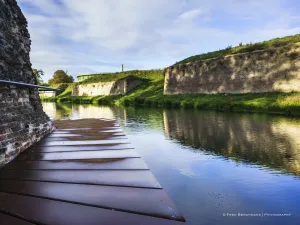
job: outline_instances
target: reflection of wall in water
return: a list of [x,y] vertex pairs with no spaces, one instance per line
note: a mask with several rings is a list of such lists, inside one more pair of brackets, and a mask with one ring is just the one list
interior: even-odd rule
[[43,108],[44,112],[50,117],[51,120],[57,119],[56,120],[64,119],[72,117],[72,108],[70,104],[65,104],[49,102],[43,102]]
[[43,110],[51,119],[54,118],[55,118],[56,112],[56,104],[51,102],[44,102],[42,103],[43,109]]
[[226,157],[235,157],[239,160],[247,161],[262,164],[274,168],[282,168],[300,176],[300,142],[298,137],[300,133],[300,121],[288,119],[278,119],[278,118],[252,114],[229,114],[212,112],[182,111],[164,111],[164,122],[166,135],[171,138],[176,139],[186,145],[204,149]]
[[77,118],[100,118],[113,119],[117,116],[124,120],[126,120],[126,112],[124,109],[118,108],[103,107],[99,106],[91,105],[73,105],[72,107],[73,115]]

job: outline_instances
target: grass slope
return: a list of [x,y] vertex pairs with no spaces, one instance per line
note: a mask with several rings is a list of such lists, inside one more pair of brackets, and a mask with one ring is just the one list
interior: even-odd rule
[[[71,94],[74,83],[67,86],[63,93],[54,98],[42,99],[47,101],[102,104],[107,105],[112,104],[129,106],[128,105],[155,107],[174,107],[217,110],[224,111],[236,111],[269,112],[279,113],[289,115],[296,115],[300,116],[300,93],[260,93],[238,94],[200,94],[165,96],[163,96],[164,76],[162,70],[135,70],[125,72],[104,74],[88,79],[79,84],[115,81],[129,76],[133,76],[145,80],[142,84],[125,96],[107,96],[85,97],[72,97]],[[284,37],[258,43],[254,44],[243,45],[235,47],[190,57],[178,63],[184,63],[232,54],[248,52],[282,46],[300,41],[300,34],[297,35]]]
[[223,56],[250,52],[254,51],[267,49],[275,47],[279,47],[295,43],[300,42],[300,34],[295,35],[283,37],[256,43],[252,44],[247,44],[234,47],[229,46],[225,49],[220,50],[206,53],[189,57],[181,61],[176,63],[176,64],[187,63],[196,61],[200,60],[204,60],[217,57],[221,57]]
[[97,74],[90,74],[90,76],[93,76],[94,75],[95,77],[90,78],[81,82],[78,83],[80,84],[84,84],[102,82],[107,82],[116,81],[130,76],[133,77],[140,78],[148,80],[152,80],[157,78],[157,77],[161,75],[162,71],[158,69],[154,69],[156,70],[135,70],[123,72],[112,73],[102,74],[103,73]]
[[167,96],[163,95],[164,77],[161,71],[157,71],[157,73],[148,79],[134,90],[125,96],[107,96],[85,97],[72,97],[71,92],[72,84],[60,95],[55,98],[43,99],[46,101],[68,102],[77,103],[89,103],[107,105],[114,105],[153,107],[180,108],[186,108],[205,109],[223,111],[237,111],[254,112],[275,113],[300,116],[300,93],[282,93],[278,92],[270,93],[229,94],[201,94],[179,95]]

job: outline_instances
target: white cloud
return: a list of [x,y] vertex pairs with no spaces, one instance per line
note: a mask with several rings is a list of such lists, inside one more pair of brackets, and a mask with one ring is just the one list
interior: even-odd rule
[[169,65],[186,57],[204,52],[211,51],[241,42],[247,42],[261,40],[298,33],[300,27],[299,16],[291,8],[282,6],[288,5],[288,1],[282,0],[247,0],[243,1],[235,0],[226,0],[222,1],[216,0],[207,1],[201,0],[158,0],[73,0],[18,0],[24,13],[28,20],[32,43],[31,59],[34,67],[43,69],[46,73],[46,79],[50,78],[56,69],[68,70],[74,76],[80,73],[84,73],[120,70],[120,66],[123,62],[127,69],[161,68]]
[[190,20],[194,19],[203,14],[205,14],[205,11],[201,9],[194,9],[196,10],[191,10],[183,13],[179,16],[179,20]]

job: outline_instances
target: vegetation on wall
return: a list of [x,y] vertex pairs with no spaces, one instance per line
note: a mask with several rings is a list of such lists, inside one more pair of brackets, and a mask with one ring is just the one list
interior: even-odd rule
[[283,37],[284,38],[277,38],[270,40],[265,41],[252,44],[252,43],[247,44],[243,45],[241,42],[239,46],[234,47],[228,46],[227,48],[220,50],[206,53],[189,57],[181,61],[176,63],[176,64],[187,63],[196,61],[200,60],[204,60],[217,57],[222,57],[228,55],[251,52],[254,51],[267,49],[275,47],[279,47],[295,43],[300,42],[300,34],[295,35]]
[[123,72],[109,73],[91,74],[88,76],[95,76],[78,83],[80,84],[84,84],[102,82],[108,82],[115,81],[126,78],[127,77],[133,77],[140,78],[148,80],[156,79],[158,77],[162,76],[162,70],[156,69],[152,70],[135,70]]
[[56,97],[44,99],[44,101],[52,101],[74,103],[81,103],[108,105],[139,106],[146,107],[186,108],[205,109],[223,111],[234,111],[271,112],[289,115],[296,115],[300,116],[300,93],[282,93],[278,92],[272,93],[260,93],[238,94],[200,94],[178,95],[163,95],[164,81],[164,75],[160,72],[155,74],[154,74],[142,84],[126,95],[110,96],[101,96],[91,97],[87,96],[79,97],[72,97],[71,94],[74,83],[68,86],[63,93]]

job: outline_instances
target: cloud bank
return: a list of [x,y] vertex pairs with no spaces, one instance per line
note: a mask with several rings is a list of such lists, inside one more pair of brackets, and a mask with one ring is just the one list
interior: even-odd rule
[[27,18],[32,41],[31,59],[33,67],[44,70],[46,74],[44,80],[48,80],[57,69],[67,70],[75,77],[79,74],[120,71],[122,62],[126,70],[140,69],[163,68],[186,57],[227,47],[229,45],[236,45],[241,42],[246,43],[260,41],[273,38],[300,33],[300,18],[297,14],[300,10],[300,3],[296,0],[213,0],[207,1],[199,0],[86,0],[17,0]]

